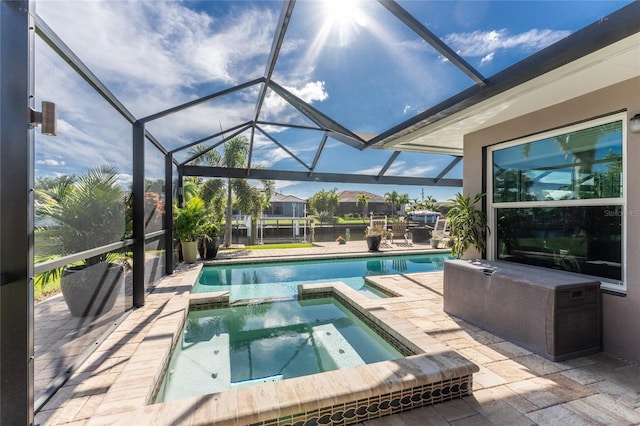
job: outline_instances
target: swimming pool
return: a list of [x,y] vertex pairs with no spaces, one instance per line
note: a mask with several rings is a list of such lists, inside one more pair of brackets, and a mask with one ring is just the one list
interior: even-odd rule
[[255,264],[245,264],[214,266],[207,266],[203,268],[198,280],[193,289],[192,293],[200,293],[220,291],[230,291],[230,300],[288,297],[296,295],[298,285],[302,284],[341,281],[353,288],[363,292],[372,297],[380,296],[375,290],[366,286],[363,277],[370,276],[443,270],[444,260],[451,258],[447,252],[442,254],[427,254],[392,256],[383,256],[343,259],[291,261]]
[[170,363],[168,372],[158,397],[158,402],[217,392],[344,368],[401,358],[405,356],[367,326],[364,322],[333,298],[280,301],[269,303],[251,304],[211,310],[190,312],[183,333]]

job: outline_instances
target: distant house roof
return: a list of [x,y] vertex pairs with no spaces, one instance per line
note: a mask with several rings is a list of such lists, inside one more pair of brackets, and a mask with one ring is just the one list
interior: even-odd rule
[[360,194],[364,194],[370,197],[369,198],[368,203],[384,203],[385,201],[384,197],[365,191],[352,191],[349,190],[338,193],[338,198],[339,202],[353,202],[353,203],[357,202],[357,199]]
[[292,195],[286,195],[279,193],[274,193],[271,197],[269,201],[272,203],[275,202],[279,202],[300,203],[306,203],[306,200],[304,199],[299,198]]

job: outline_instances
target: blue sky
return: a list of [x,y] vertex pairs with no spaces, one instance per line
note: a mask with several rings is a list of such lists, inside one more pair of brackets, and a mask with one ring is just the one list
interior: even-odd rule
[[[88,1],[38,0],[35,11],[138,118],[263,76],[281,6],[278,1]],[[345,0],[297,1],[274,74],[273,80],[349,129],[374,135],[398,124],[474,84],[471,80],[376,2]],[[398,2],[486,77],[490,76],[616,10],[629,2],[599,1],[402,1]],[[76,173],[100,163],[116,164],[121,170],[123,184],[131,180],[131,127],[100,99],[41,41],[36,42],[36,100],[53,100],[58,106],[58,134],[57,138],[36,137],[36,176]],[[260,86],[253,87],[150,123],[148,129],[169,150],[252,119]],[[317,171],[376,174],[392,153],[378,150],[360,152],[330,138],[318,164]],[[322,189],[355,189],[382,194],[394,190],[418,199],[429,194],[442,201],[451,197],[461,188],[378,186],[276,182],[279,191],[305,198]],[[433,177],[452,160],[451,156],[401,153],[387,175]],[[270,127],[264,129],[309,166],[322,137],[321,132]],[[262,135],[256,133],[253,162],[264,167],[281,170],[304,170],[303,166]],[[269,91],[259,119],[294,124],[310,123],[273,92]],[[148,178],[163,178],[163,157],[150,153],[147,165]],[[462,162],[447,177],[462,178]],[[177,159],[186,159],[186,153],[178,153]]]

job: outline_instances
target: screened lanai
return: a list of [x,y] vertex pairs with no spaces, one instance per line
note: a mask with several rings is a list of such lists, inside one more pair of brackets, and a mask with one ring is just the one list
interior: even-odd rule
[[[444,201],[462,187],[463,133],[489,124],[497,106],[461,118],[456,113],[625,37],[634,28],[622,18],[629,1],[562,2],[300,1],[89,2],[3,0],[0,6],[0,85],[1,89],[0,208],[2,281],[0,355],[2,424],[32,423],[34,414],[120,321],[144,303],[146,294],[160,278],[174,271],[172,209],[179,201],[184,176],[274,179],[278,190],[307,198],[321,188],[355,188],[405,192],[417,199],[424,192]],[[108,314],[92,319],[80,316],[64,322],[47,322],[55,307],[46,300],[34,302],[34,277],[92,259],[120,256],[127,254],[124,284]],[[41,231],[54,230],[61,222],[38,215],[68,177],[91,179],[102,165],[109,168],[111,186],[125,195],[109,221],[90,223],[86,232],[64,248],[50,249],[57,238]],[[226,141],[244,135],[250,143],[247,163],[233,168],[198,164],[195,146],[223,153]],[[55,103],[55,136],[44,134],[45,101]],[[592,24],[611,14],[609,27],[602,29]],[[93,206],[85,203],[75,206],[81,211]]]

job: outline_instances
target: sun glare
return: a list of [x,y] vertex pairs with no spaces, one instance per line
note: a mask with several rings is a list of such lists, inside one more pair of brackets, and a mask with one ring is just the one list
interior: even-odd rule
[[326,24],[338,35],[340,45],[345,45],[350,43],[352,39],[358,31],[359,27],[365,27],[365,18],[359,6],[359,0],[326,0],[322,3],[324,4]]
[[324,4],[326,11],[326,19],[333,24],[338,25],[352,24],[356,21],[357,17],[360,13],[356,0],[325,0]]

